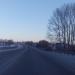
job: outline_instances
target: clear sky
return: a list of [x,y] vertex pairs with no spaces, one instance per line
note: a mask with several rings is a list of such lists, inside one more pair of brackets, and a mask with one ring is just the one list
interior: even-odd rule
[[61,6],[65,3],[65,4],[67,3],[71,3],[75,2],[75,0],[0,0],[0,39],[6,39],[21,40],[19,41],[26,40],[24,41],[30,40],[37,41],[42,39],[46,39],[46,35],[47,31],[48,20],[51,16],[52,14],[55,9]]

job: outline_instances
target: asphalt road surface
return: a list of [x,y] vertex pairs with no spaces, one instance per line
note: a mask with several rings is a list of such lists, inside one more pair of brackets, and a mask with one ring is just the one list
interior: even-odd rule
[[73,72],[69,70],[68,70],[63,66],[61,65],[63,64],[58,64],[55,59],[53,59],[51,55],[49,53],[41,51],[35,48],[29,47],[23,47],[25,48],[21,48],[17,50],[18,49],[14,50],[11,50],[0,52],[0,75],[75,75],[75,72]]

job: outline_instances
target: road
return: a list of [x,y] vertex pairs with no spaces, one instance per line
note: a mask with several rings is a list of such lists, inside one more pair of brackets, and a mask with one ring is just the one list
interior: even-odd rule
[[29,47],[25,47],[23,48],[21,50],[21,48],[17,50],[11,50],[3,52],[0,52],[0,75],[75,75],[75,72],[71,71],[66,68],[60,63],[61,64],[57,63],[56,59],[55,58],[54,60],[52,54],[53,55],[51,52],[52,55],[49,54],[51,53],[41,51],[35,48]]

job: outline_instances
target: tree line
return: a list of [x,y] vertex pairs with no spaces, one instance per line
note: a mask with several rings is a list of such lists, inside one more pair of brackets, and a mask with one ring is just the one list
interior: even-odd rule
[[75,43],[75,3],[72,4],[63,4],[65,5],[60,8],[56,8],[56,10],[54,12],[52,17],[50,18],[48,28],[48,37],[51,41],[51,38],[54,38],[55,41],[61,43],[65,44],[64,45],[65,48],[67,43],[67,45],[68,49],[70,45],[74,45]]

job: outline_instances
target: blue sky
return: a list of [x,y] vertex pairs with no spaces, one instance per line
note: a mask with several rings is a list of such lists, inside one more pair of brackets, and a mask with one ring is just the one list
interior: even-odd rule
[[65,4],[67,3],[71,3],[75,2],[75,0],[0,0],[0,39],[7,39],[20,40],[18,41],[26,40],[24,41],[30,40],[37,41],[42,39],[46,39],[47,28],[48,22],[48,18],[49,20],[52,15],[53,11],[57,8],[61,6],[65,3]]

